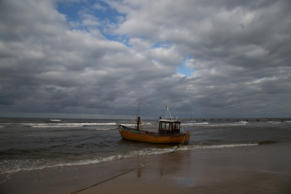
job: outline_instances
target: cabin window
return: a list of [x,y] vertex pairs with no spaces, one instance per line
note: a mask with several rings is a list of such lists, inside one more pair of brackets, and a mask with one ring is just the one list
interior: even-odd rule
[[167,130],[168,126],[167,123],[162,123],[162,128],[163,130]]
[[159,129],[160,133],[179,133],[180,131],[180,122],[172,122],[160,121],[159,125]]

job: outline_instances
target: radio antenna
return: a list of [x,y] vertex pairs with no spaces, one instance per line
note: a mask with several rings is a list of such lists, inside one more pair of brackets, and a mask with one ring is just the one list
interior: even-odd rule
[[172,117],[171,114],[167,105],[166,106],[166,118],[169,118],[171,121]]

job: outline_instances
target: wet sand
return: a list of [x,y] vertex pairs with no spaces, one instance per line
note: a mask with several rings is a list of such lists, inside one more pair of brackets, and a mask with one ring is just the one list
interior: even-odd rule
[[[262,193],[266,194],[273,193],[291,194],[291,144],[282,143],[274,144],[245,147],[206,149],[175,152],[166,154],[121,160],[91,165],[83,166],[62,167],[16,173],[11,175],[4,183],[0,184],[0,193],[3,194],[9,193],[14,194],[54,193],[58,194],[73,193],[83,194],[104,193],[215,193]],[[5,178],[1,174],[0,181]]]

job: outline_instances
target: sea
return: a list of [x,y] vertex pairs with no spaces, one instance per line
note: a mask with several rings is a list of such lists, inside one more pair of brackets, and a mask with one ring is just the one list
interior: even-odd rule
[[[188,145],[163,145],[133,142],[122,139],[117,129],[117,124],[125,124],[129,126],[134,126],[135,120],[105,119],[51,119],[43,118],[39,119],[35,118],[2,118],[0,121],[0,175],[7,175],[23,171],[29,171],[55,167],[72,166],[94,164],[127,158],[139,157],[198,149],[223,149],[231,147],[252,146],[259,146],[263,144],[291,142],[291,119],[182,119],[182,131],[190,130],[190,141]],[[157,121],[148,120],[144,120],[142,126],[143,130],[152,129],[157,125]]]

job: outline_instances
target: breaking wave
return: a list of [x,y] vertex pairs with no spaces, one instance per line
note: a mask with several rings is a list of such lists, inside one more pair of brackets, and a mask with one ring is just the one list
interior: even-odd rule
[[101,126],[114,126],[117,124],[115,123],[88,123],[84,122],[86,123],[21,123],[22,125],[26,127],[39,128],[65,128],[84,127]]
[[209,127],[218,127],[227,126],[225,127],[230,126],[244,126],[248,124],[248,122],[246,121],[237,121],[239,122],[223,123],[217,123],[201,122],[193,122],[183,123],[182,126],[197,126],[204,127],[202,126]]
[[61,122],[63,120],[57,119],[50,119],[51,122]]
[[183,123],[180,125],[185,126],[198,126],[209,125],[209,123],[207,122],[191,122],[187,123]]
[[277,121],[267,121],[267,123],[274,124],[281,124],[283,122]]
[[[44,164],[40,165],[34,164],[37,166],[25,167],[18,167],[1,169],[0,175],[1,174],[9,174],[18,172],[22,171],[26,171],[39,170],[48,168],[59,167],[76,166],[93,164],[97,164],[102,162],[106,162],[129,158],[142,157],[154,155],[166,154],[168,153],[182,151],[194,150],[205,149],[219,149],[228,148],[241,147],[256,146],[260,144],[256,143],[250,143],[248,144],[236,144],[214,145],[190,145],[174,146],[167,148],[147,148],[140,150],[132,151],[126,154],[117,154],[105,157],[92,159],[83,160],[68,162],[53,164]],[[25,161],[30,164],[34,162],[29,161]]]
[[[137,124],[135,123],[125,123],[121,125],[123,125],[129,127],[136,127]],[[141,126],[150,126],[154,124],[150,122],[149,122],[143,122],[142,121]]]

